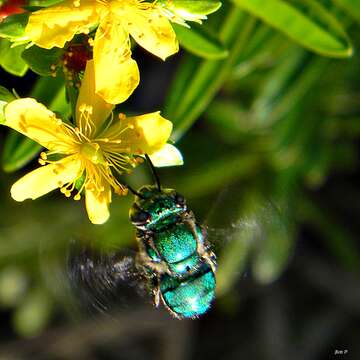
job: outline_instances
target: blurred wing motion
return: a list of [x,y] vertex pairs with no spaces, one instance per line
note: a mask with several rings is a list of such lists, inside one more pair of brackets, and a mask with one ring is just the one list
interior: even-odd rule
[[265,284],[273,282],[280,276],[288,262],[293,250],[294,239],[288,219],[288,213],[285,206],[278,201],[270,200],[258,193],[244,194],[239,193],[238,188],[229,188],[224,190],[218,197],[205,224],[208,232],[208,238],[217,257],[218,264],[217,279],[217,295],[221,295],[231,290],[239,279],[249,270],[254,280],[260,283]]
[[98,249],[91,247],[91,245],[82,241],[74,241],[69,252],[68,259],[67,271],[70,281],[71,287],[81,306],[86,306],[89,311],[108,312],[117,307],[122,308],[132,306],[137,302],[139,303],[141,299],[149,298],[146,279],[142,275],[136,266],[135,253],[129,250],[118,252],[106,253]]
[[[291,228],[287,220],[288,216],[285,206],[278,202],[268,200],[263,195],[256,193],[239,194],[238,188],[227,188],[218,196],[205,226],[209,242],[217,258],[216,289],[217,297],[237,288],[237,282],[249,267],[253,280],[264,284],[273,282],[280,276],[288,262],[293,248],[293,238]],[[137,262],[136,253],[125,249],[120,252],[113,252],[105,253],[94,249],[88,244],[79,241],[71,249],[68,261],[68,273],[72,287],[81,303],[87,305],[88,309],[107,312],[116,306],[128,307],[143,298],[149,302],[154,299],[154,287],[150,288],[152,283],[150,274],[141,266]],[[177,287],[183,287],[181,282]]]

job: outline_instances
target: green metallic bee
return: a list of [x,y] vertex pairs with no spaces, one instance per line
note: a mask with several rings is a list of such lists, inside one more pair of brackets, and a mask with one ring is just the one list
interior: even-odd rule
[[[215,288],[218,297],[241,287],[240,282],[244,279],[248,269],[262,281],[279,276],[281,270],[286,263],[283,259],[279,259],[274,249],[285,244],[290,254],[291,226],[287,221],[285,209],[269,200],[261,194],[255,193],[246,199],[237,189],[237,185],[227,188],[217,196],[207,216],[207,223],[211,225],[205,228],[197,222],[193,213],[188,209],[184,198],[174,190],[161,188],[157,179],[157,186],[145,186],[136,191],[130,189],[136,197],[128,215],[136,230],[138,251],[123,249],[117,252],[103,253],[91,250],[88,243],[70,258],[69,272],[73,284],[77,284],[80,291],[81,303],[89,306],[91,310],[108,311],[115,306],[128,307],[141,298],[151,300],[157,306],[162,305],[176,318],[196,318],[207,312],[215,299]],[[217,260],[212,250],[214,247],[218,256]],[[217,273],[217,261],[221,264]],[[225,266],[231,262],[232,268]]]
[[130,219],[137,230],[137,239],[139,246],[138,262],[150,272],[152,272],[155,279],[153,292],[155,306],[159,305],[161,301],[176,318],[193,318],[205,313],[209,308],[215,296],[215,288],[216,282],[215,278],[216,266],[215,257],[207,242],[206,230],[197,223],[193,213],[187,209],[185,198],[172,189],[164,189],[154,186],[143,186],[135,196],[135,201],[130,211]]
[[153,186],[144,186],[138,191],[128,188],[135,194],[135,200],[130,210],[130,220],[136,228],[136,237],[139,249],[137,255],[112,254],[99,257],[91,251],[83,251],[71,259],[69,272],[73,282],[85,288],[85,297],[89,299],[94,296],[93,303],[101,305],[107,297],[106,293],[125,292],[118,289],[126,287],[126,283],[137,284],[139,288],[150,290],[155,306],[163,304],[172,315],[177,318],[195,318],[207,312],[215,297],[216,278],[216,259],[214,254],[210,249],[205,228],[198,224],[193,213],[187,209],[185,198],[172,189],[162,189],[159,180],[149,159],[157,185]]

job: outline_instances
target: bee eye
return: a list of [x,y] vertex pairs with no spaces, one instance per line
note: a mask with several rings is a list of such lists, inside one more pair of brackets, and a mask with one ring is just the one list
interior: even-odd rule
[[151,216],[148,212],[141,210],[139,207],[135,206],[137,207],[133,207],[130,212],[130,221],[136,225],[143,225],[147,223],[151,218]]
[[180,194],[176,194],[175,197],[176,204],[182,207],[185,205],[185,198]]

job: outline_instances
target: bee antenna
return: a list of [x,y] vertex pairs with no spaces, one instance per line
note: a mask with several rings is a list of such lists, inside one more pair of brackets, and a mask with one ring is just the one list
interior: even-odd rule
[[159,191],[160,193],[161,191],[161,185],[160,180],[153,164],[148,154],[145,154],[146,159],[148,163],[150,166],[155,182]]
[[136,196],[140,197],[141,199],[145,199],[144,198],[140,193],[135,190],[129,185],[123,182],[123,183],[127,188],[130,192]]

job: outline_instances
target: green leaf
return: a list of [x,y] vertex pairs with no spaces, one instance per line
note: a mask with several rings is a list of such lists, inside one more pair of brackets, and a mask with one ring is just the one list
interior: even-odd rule
[[67,120],[71,115],[71,107],[67,100],[66,87],[62,86],[58,91],[51,102],[49,106],[49,110],[50,109],[57,114],[60,114],[62,119]]
[[219,37],[229,49],[229,56],[223,60],[208,60],[198,63],[186,83],[182,80],[179,80],[179,76],[182,72],[181,68],[174,82],[173,87],[176,88],[177,96],[177,100],[172,96],[171,103],[176,105],[171,112],[166,112],[166,116],[173,121],[175,126],[173,135],[175,140],[178,140],[192,125],[197,118],[206,108],[226,80],[244,47],[250,34],[254,28],[255,22],[253,18],[248,17],[239,9],[230,9],[228,16],[219,32]]
[[29,40],[25,34],[25,28],[28,22],[29,13],[22,13],[20,14],[16,14],[6,17],[0,24],[0,37],[6,38],[12,41],[20,41]]
[[17,170],[23,167],[29,162],[34,159],[41,149],[41,146],[35,142],[19,133],[11,131],[8,135],[5,141],[3,151],[3,167],[4,171],[8,172],[12,172]]
[[58,109],[53,109],[51,108],[53,100],[54,100],[59,92],[63,90],[64,84],[64,79],[60,77],[52,78],[54,77],[43,77],[38,80],[32,90],[30,96],[34,98],[48,107],[48,108],[53,111]]
[[192,53],[203,58],[210,59],[221,59],[225,58],[228,54],[228,52],[218,39],[212,34],[203,27],[196,24],[192,24],[191,29],[173,23],[173,27],[176,33],[177,38],[182,46],[187,50]]
[[26,50],[22,53],[22,57],[26,63],[27,63],[31,70],[38,74],[42,76],[49,76],[53,74],[54,70],[52,69],[52,65],[56,65],[59,61],[60,58],[63,54],[65,50],[57,48],[48,49],[44,49],[34,45]]
[[5,88],[1,86],[0,87],[0,124],[1,124],[5,121],[4,114],[4,108],[7,103],[15,99],[15,96],[9,91]]
[[[300,78],[305,68],[304,59],[307,54],[303,49],[293,44],[291,48],[287,51],[285,56],[279,57],[277,66],[272,69],[263,77],[263,84],[256,97],[251,107],[252,117],[252,127],[265,128],[270,126],[278,117],[275,118],[270,116],[277,104],[281,101],[283,97],[286,97],[289,91],[289,87],[295,82],[297,73]],[[291,109],[294,104],[290,104]],[[299,98],[295,100],[300,100],[300,96]]]
[[176,74],[175,78],[171,85],[171,88],[166,98],[164,108],[164,114],[171,117],[172,121],[174,121],[174,117],[180,102],[183,95],[187,90],[189,84],[200,63],[200,59],[196,57],[192,56],[186,54],[181,60],[178,68]]
[[29,6],[33,6],[46,7],[54,5],[59,3],[63,1],[64,0],[30,0],[28,3]]
[[360,21],[360,0],[333,0],[337,5],[347,11],[348,14],[358,21]]
[[207,107],[205,115],[207,122],[210,123],[216,132],[217,136],[227,143],[234,144],[242,140],[249,134],[249,130],[252,130],[252,124],[250,120],[249,114],[243,106],[237,102],[226,99],[216,99]]
[[[272,124],[289,114],[301,101],[305,99],[312,86],[320,79],[330,59],[315,57],[307,63],[298,63],[297,67],[291,69],[291,64],[284,64],[285,66],[290,65],[288,69],[284,68],[285,77],[276,83],[273,89],[273,94],[271,97],[269,90],[271,91],[271,86],[269,86],[271,79],[269,77],[269,81],[266,85],[268,92],[260,93],[261,97],[258,98],[258,102],[254,104],[253,110],[258,118],[258,121],[262,121],[268,124]],[[294,69],[298,71],[298,75],[292,78],[288,77]],[[296,62],[296,58],[291,60]],[[283,85],[281,82],[284,80]]]
[[256,73],[257,70],[264,70],[268,68],[270,63],[272,68],[277,63],[279,58],[286,56],[287,48],[298,47],[297,45],[290,41],[284,40],[284,36],[280,33],[275,31],[264,23],[263,25],[258,26],[239,58],[237,63],[230,74],[227,83],[228,86],[235,85],[239,80]]
[[172,21],[183,25],[188,26],[185,21],[192,21],[201,23],[201,21],[207,19],[207,15],[213,13],[221,7],[221,2],[214,0],[158,0],[157,4],[161,11],[163,11],[167,17],[172,19]]
[[160,0],[159,3],[169,9],[173,11],[177,11],[181,14],[187,13],[193,15],[207,15],[213,13],[221,7],[221,2],[214,0],[173,0],[169,1],[165,0]]
[[28,68],[27,64],[22,60],[21,55],[25,48],[25,45],[19,45],[11,48],[11,42],[5,39],[0,39],[0,66],[5,70],[11,74],[16,76],[20,76],[20,77],[24,76]]
[[8,102],[14,100],[15,98],[14,94],[12,93],[4,87],[0,86],[0,101],[4,101]]
[[[66,121],[70,117],[71,113],[71,108],[67,94],[65,85],[65,81],[62,77],[58,76],[56,78],[48,77],[44,77],[38,80],[34,88],[32,89],[31,96],[48,107],[52,111],[58,114],[60,114],[62,119]],[[74,89],[78,91],[75,87]]]
[[279,30],[298,43],[306,48],[323,55],[331,57],[340,58],[352,56],[353,50],[349,40],[345,32],[334,16],[326,9],[314,0],[293,1],[275,0],[232,0],[236,5],[255,16],[260,18],[269,25]]
[[67,83],[65,89],[65,97],[69,105],[68,104],[68,109],[70,113],[69,116],[71,116],[73,120],[75,119],[76,115],[76,106],[79,93],[79,88],[78,88],[74,86],[70,86],[68,82]]

